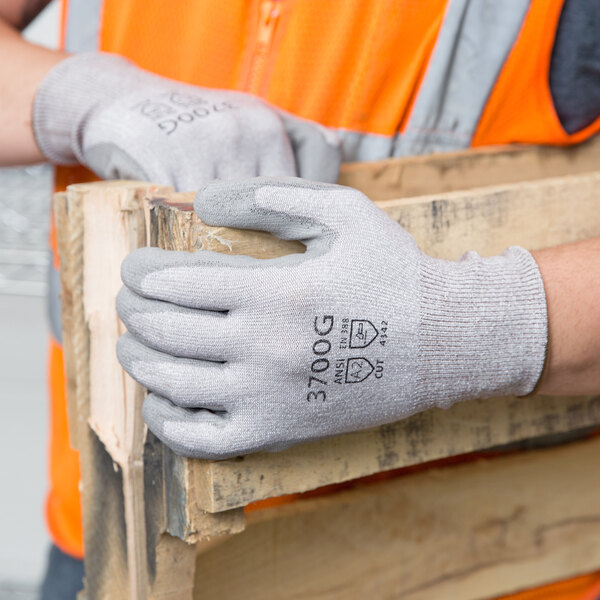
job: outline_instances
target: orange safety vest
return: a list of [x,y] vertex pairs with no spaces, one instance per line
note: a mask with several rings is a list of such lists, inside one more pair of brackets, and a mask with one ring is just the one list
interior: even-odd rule
[[[148,2],[144,0],[63,0],[63,46],[71,52],[101,50],[126,56],[143,68],[167,77],[201,86],[241,90],[261,96],[278,107],[336,130],[341,137],[344,160],[371,160],[513,142],[564,145],[578,143],[600,130],[600,119],[570,136],[563,130],[552,104],[548,75],[555,34],[564,0],[514,0],[503,2],[471,2],[467,0],[347,0],[343,2],[304,0],[181,0],[177,2]],[[72,556],[83,556],[78,484],[78,460],[68,441],[64,377],[58,329],[50,346],[51,434],[50,469],[51,487],[47,504],[48,526],[57,545]],[[57,189],[90,176],[84,169],[58,168]],[[568,591],[552,598],[583,598]]]

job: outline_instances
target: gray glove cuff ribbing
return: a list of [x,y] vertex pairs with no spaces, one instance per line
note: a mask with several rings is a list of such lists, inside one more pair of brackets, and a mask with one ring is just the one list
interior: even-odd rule
[[68,165],[83,162],[80,149],[82,128],[86,120],[95,109],[117,98],[126,91],[133,90],[148,80],[149,74],[141,70],[129,61],[116,55],[95,52],[74,55],[60,62],[48,73],[37,90],[33,108],[33,128],[37,143],[42,153],[53,163]]
[[523,396],[532,392],[538,381],[544,365],[547,342],[547,312],[544,285],[537,265],[529,251],[519,247],[511,247],[498,257],[482,258],[475,252],[466,253],[459,262],[450,262],[423,256],[420,272],[421,315],[418,355],[417,395],[434,405],[446,407],[458,400],[507,395]]

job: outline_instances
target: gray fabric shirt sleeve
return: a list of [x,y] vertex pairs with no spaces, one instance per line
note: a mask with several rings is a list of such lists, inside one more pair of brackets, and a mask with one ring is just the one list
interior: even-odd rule
[[578,131],[589,125],[600,116],[600,2],[596,0],[565,0],[558,27],[551,62],[549,77],[551,92],[557,114],[564,129],[570,134]]

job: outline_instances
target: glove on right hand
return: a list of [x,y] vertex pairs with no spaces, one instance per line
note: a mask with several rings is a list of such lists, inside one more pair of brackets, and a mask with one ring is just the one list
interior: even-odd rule
[[261,178],[240,182],[214,182],[198,193],[194,207],[201,218],[210,225],[268,230],[281,238],[303,240],[307,252],[268,260],[203,251],[192,253],[143,248],[132,253],[123,263],[122,276],[126,286],[119,295],[117,309],[129,332],[119,340],[118,355],[127,372],[152,392],[144,403],[144,416],[151,430],[178,453],[205,458],[222,458],[264,449],[277,450],[299,442],[388,423],[436,406],[446,408],[458,400],[506,394],[524,395],[532,392],[543,367],[547,335],[545,292],[537,266],[529,251],[514,246],[500,256],[484,258],[470,252],[457,262],[431,258],[420,251],[413,237],[359,192],[352,189],[292,179]]
[[54,67],[40,85],[34,104],[33,125],[39,148],[49,160],[58,164],[82,163],[105,179],[135,179],[173,186],[178,190],[193,190],[215,178],[227,179],[266,175],[296,175],[315,180],[336,182],[341,158],[337,135],[324,127],[277,110],[258,98],[241,92],[196,87],[160,77],[140,69],[125,59],[112,54],[88,53],[71,56]]

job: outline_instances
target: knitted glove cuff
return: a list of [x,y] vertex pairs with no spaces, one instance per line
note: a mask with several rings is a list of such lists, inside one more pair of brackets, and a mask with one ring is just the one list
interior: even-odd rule
[[420,272],[420,295],[421,309],[418,357],[417,396],[434,405],[447,407],[458,400],[507,395],[523,396],[532,392],[541,375],[545,360],[548,335],[547,311],[544,285],[536,262],[528,251],[519,247],[511,247],[500,256],[482,258],[475,252],[468,252],[456,263],[423,256]]
[[102,106],[118,97],[124,93],[135,89],[153,75],[143,71],[124,58],[111,54],[94,52],[73,55],[57,64],[44,78],[37,91],[33,108],[33,129],[38,146],[48,160],[56,164],[71,165],[82,161],[79,150],[82,129],[88,115],[98,106]]

